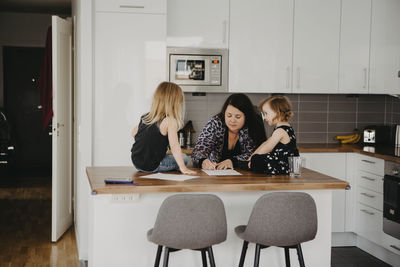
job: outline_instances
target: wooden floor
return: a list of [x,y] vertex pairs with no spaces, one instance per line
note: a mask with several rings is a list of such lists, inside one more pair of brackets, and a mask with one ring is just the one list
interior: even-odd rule
[[79,262],[75,237],[74,229],[70,228],[61,238],[57,243],[51,243],[51,184],[47,181],[50,178],[40,177],[34,181],[35,177],[26,177],[24,182],[24,177],[19,177],[15,179],[16,183],[8,181],[4,182],[8,178],[1,175],[0,180],[0,266],[19,266],[45,266],[70,267],[79,266]]

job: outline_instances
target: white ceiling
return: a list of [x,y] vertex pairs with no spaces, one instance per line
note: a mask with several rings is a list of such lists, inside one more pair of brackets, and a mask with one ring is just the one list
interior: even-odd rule
[[0,12],[23,12],[36,13],[57,14],[71,14],[71,0],[0,0]]

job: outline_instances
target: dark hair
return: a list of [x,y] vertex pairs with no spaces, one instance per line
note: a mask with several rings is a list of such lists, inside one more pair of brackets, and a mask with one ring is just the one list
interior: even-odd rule
[[256,112],[256,108],[253,105],[251,101],[246,95],[241,93],[236,93],[238,94],[233,94],[228,97],[225,102],[221,110],[217,115],[222,121],[225,125],[225,112],[228,106],[231,105],[239,110],[244,113],[245,117],[245,122],[244,126],[247,126],[249,130],[249,134],[251,138],[257,147],[266,140],[266,136],[263,121],[260,115]]

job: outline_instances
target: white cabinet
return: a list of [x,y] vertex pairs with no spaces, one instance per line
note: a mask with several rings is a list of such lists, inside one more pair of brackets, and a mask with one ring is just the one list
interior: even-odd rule
[[361,236],[379,245],[383,245],[384,234],[382,229],[383,217],[382,211],[383,209],[383,185],[382,181],[384,174],[384,160],[364,155],[359,155],[357,164],[358,168],[357,183],[357,200],[356,225],[356,233]]
[[399,32],[400,26],[400,1],[396,0],[373,0],[372,5],[372,17],[371,40],[370,73],[370,81],[369,92],[379,94],[400,94],[400,36]]
[[212,0],[204,0],[200,1],[194,0],[162,0],[167,3],[167,45],[177,47],[191,47],[214,48],[228,48],[229,30],[229,0],[220,0],[216,1]]
[[153,93],[157,85],[166,78],[165,70],[166,48],[165,42],[166,36],[166,15],[141,14],[104,12],[97,12],[95,16],[94,51],[94,92],[93,159],[94,165],[131,165],[130,158],[130,148],[134,140],[130,135],[133,126],[139,123],[140,116],[149,110]]
[[294,5],[293,0],[255,0],[251,1],[231,0],[230,9],[229,74],[229,91],[234,92],[279,92],[286,93],[291,92],[292,82],[292,45],[293,23],[293,9]]
[[[310,169],[333,177],[342,180],[346,181],[346,167],[347,163],[346,153],[301,153],[301,157],[305,159],[305,167]],[[353,203],[346,203],[346,190],[334,190],[332,196],[332,232],[344,232],[347,230],[345,226],[346,218],[346,212],[347,206],[351,207]]]
[[370,38],[371,20],[371,0],[344,0],[342,3],[341,22],[340,43],[339,87],[339,93],[368,93],[369,67]]
[[339,53],[340,9],[340,0],[298,0],[295,5],[294,24],[293,70],[293,92],[298,93],[334,93],[338,91]]
[[135,13],[140,13],[161,14],[166,14],[166,0],[111,0],[113,1],[107,0],[94,0],[95,12],[112,12]]

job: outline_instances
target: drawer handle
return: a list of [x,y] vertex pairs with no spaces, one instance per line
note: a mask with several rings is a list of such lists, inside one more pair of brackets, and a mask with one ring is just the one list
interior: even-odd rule
[[130,5],[120,5],[120,8],[145,8],[145,6]]
[[391,247],[399,251],[400,251],[400,248],[394,245],[390,245],[390,247]]
[[366,193],[362,193],[360,194],[370,198],[374,198],[376,196],[372,195]]
[[377,163],[372,161],[367,160],[361,160],[364,162],[374,164]]
[[376,213],[368,211],[364,209],[361,210],[361,211],[369,215],[373,215]]
[[361,178],[371,181],[375,181],[377,179],[367,177],[365,176],[361,176]]

